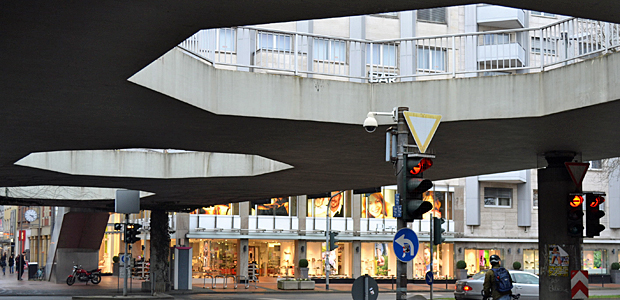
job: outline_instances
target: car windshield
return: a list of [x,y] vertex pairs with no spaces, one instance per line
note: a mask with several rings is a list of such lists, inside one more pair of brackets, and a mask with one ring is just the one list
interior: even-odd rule
[[480,272],[476,274],[475,274],[470,278],[476,280],[484,279],[485,273],[486,275],[486,270]]

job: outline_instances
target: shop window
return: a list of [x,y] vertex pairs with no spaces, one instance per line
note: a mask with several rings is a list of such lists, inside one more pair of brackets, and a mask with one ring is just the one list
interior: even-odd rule
[[[318,198],[308,199],[307,206],[307,217],[327,217],[328,203],[329,205],[330,217],[343,217],[350,216],[350,212],[346,212],[345,207],[350,211],[350,202],[345,206],[343,192],[332,197],[331,202],[330,201],[330,197],[322,197]],[[334,192],[331,194],[335,194],[338,192]]]
[[289,197],[281,197],[279,198],[271,198],[268,203],[260,204],[257,202],[253,202],[254,210],[255,208],[256,215],[262,215],[285,216],[289,216]]
[[586,250],[582,251],[582,270],[587,270],[591,274],[607,274],[607,251],[603,249],[597,249],[595,250]]
[[523,270],[530,273],[539,274],[539,252],[536,248],[531,250],[523,250]]
[[376,242],[372,243],[362,243],[361,259],[362,261],[362,274],[368,274],[375,278],[389,278],[396,274],[396,258],[390,243],[386,242]]
[[391,212],[394,205],[394,197],[384,197],[383,193],[375,193],[371,194],[362,194],[362,218],[383,218],[394,219]]
[[484,203],[485,207],[511,207],[512,193],[512,189],[506,188],[488,188],[484,187]]
[[233,205],[231,204],[228,204],[224,205],[217,205],[200,208],[190,213],[192,214],[196,214],[217,215],[232,215],[233,213]]
[[[435,278],[454,278],[454,244],[440,244],[442,245],[433,246],[433,273],[435,274]],[[420,243],[417,255],[416,256],[413,261],[413,274],[415,279],[424,279],[426,274],[430,269],[430,260],[431,254],[430,243]]]
[[189,240],[193,248],[198,250],[193,252],[192,263],[192,268],[194,272],[205,272],[208,274],[216,275],[220,274],[225,275],[236,275],[237,259],[238,255],[237,250],[237,240],[204,240]]
[[424,193],[424,200],[433,203],[433,209],[423,215],[424,220],[430,219],[433,215],[439,218],[443,218],[447,220],[452,220],[452,210],[453,192],[439,191],[428,191]]
[[472,275],[485,270],[489,269],[491,266],[489,262],[489,257],[494,254],[504,258],[504,256],[501,249],[465,249],[465,261],[467,265],[468,274]]

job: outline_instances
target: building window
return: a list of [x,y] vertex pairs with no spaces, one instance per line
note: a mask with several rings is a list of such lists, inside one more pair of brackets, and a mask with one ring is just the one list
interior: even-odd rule
[[259,33],[258,49],[268,50],[285,51],[291,51],[292,47],[292,40],[291,36],[287,35],[279,34],[275,34]]
[[598,249],[594,250],[582,250],[582,270],[587,270],[589,274],[607,274],[607,250],[603,249]]
[[442,49],[432,48],[418,48],[417,55],[417,68],[420,70],[439,72],[442,72],[446,70],[446,51]]
[[590,169],[597,170],[601,170],[602,168],[602,160],[592,160],[594,161],[590,161]]
[[417,18],[419,21],[423,21],[437,23],[446,24],[446,8],[431,8],[429,9],[422,9],[417,11]]
[[481,36],[480,46],[481,45],[497,45],[506,44],[510,43],[511,39],[511,35],[509,34],[485,34]]
[[217,36],[218,44],[218,51],[225,52],[233,52],[235,51],[236,39],[236,33],[235,29],[231,28],[222,28],[217,31],[218,38]]
[[538,208],[538,191],[539,190],[535,189],[533,191],[533,206],[534,208]]
[[499,207],[511,207],[512,189],[506,188],[484,188],[484,205],[494,207],[492,206]]
[[326,197],[314,198],[307,199],[307,217],[326,217],[328,209],[329,206],[330,217],[350,217],[350,204],[349,200],[345,205],[344,196],[342,193],[336,195],[337,192],[332,192],[333,198],[332,196],[330,202],[330,197]]
[[319,60],[339,62],[346,62],[346,42],[342,41],[326,39],[315,39],[313,51],[315,60]]
[[[542,46],[545,54],[555,55],[556,53],[556,45],[555,41],[551,41],[545,38]],[[541,41],[539,37],[532,37],[531,44],[531,49],[532,53],[536,53],[540,54],[541,52]]]
[[532,16],[533,15],[549,17],[556,17],[556,14],[543,12],[537,11],[531,11]]
[[366,44],[366,63],[368,64],[379,65],[383,66],[396,67],[397,63],[396,62],[396,45],[392,45],[372,44],[372,63],[371,61],[370,44]]

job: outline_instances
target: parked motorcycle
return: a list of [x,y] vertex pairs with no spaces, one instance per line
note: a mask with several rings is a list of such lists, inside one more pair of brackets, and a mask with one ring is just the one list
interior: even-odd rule
[[101,269],[96,269],[89,271],[87,271],[80,266],[74,264],[72,273],[68,277],[66,282],[69,286],[73,285],[76,281],[76,279],[81,282],[86,282],[90,281],[94,284],[97,284],[101,282]]

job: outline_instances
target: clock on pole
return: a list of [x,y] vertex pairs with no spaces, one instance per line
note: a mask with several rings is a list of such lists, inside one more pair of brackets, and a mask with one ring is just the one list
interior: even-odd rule
[[35,221],[38,217],[37,212],[34,210],[32,209],[28,209],[24,214],[25,219],[29,222],[31,222]]

